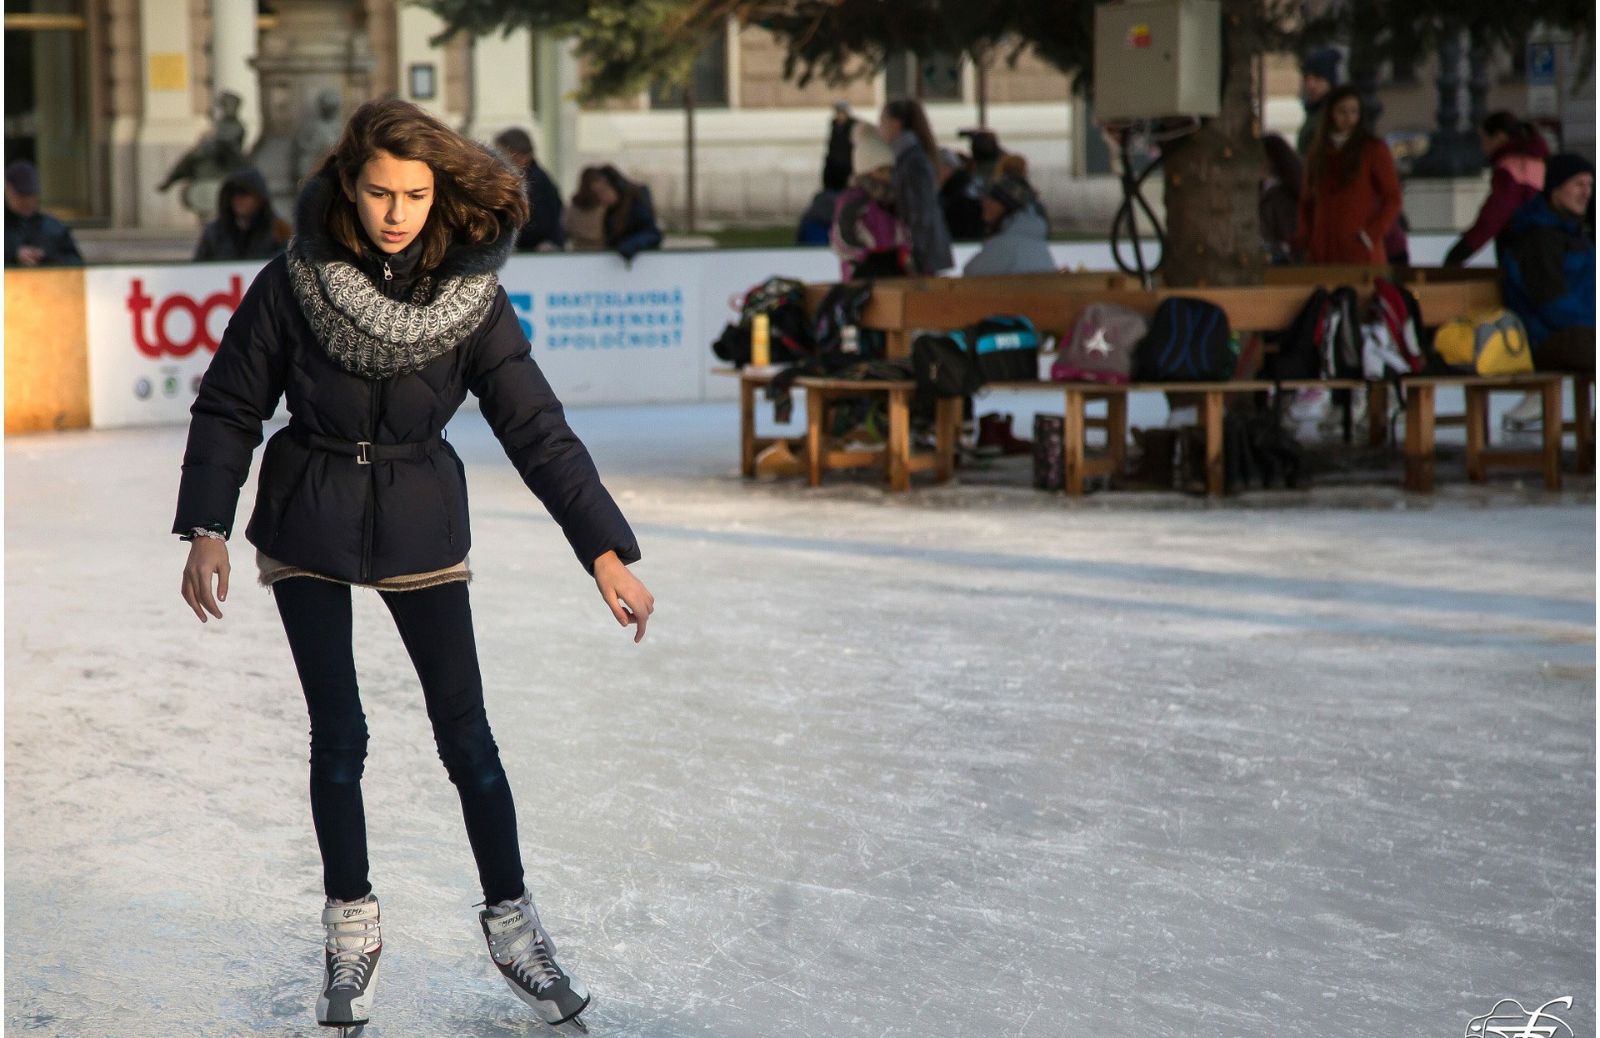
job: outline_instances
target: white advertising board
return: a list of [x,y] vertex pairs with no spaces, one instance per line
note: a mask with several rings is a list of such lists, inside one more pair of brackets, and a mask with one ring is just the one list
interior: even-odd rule
[[186,423],[200,381],[219,343],[228,321],[260,267],[261,263],[89,268],[85,276],[91,420],[94,427]]
[[[629,265],[613,254],[531,254],[512,257],[500,277],[539,363],[562,400],[574,404],[620,404],[731,399],[735,393],[734,381],[708,377],[718,362],[709,345],[736,314],[730,306],[750,287],[775,274],[816,282],[836,279],[840,269],[831,251],[817,248],[646,252]],[[262,264],[172,264],[91,268],[86,275],[92,422],[95,427],[185,423],[199,382],[232,314]],[[1062,266],[1108,269],[1113,265],[1104,243],[1054,244],[1051,251]],[[965,244],[956,248],[958,266],[977,249]]]

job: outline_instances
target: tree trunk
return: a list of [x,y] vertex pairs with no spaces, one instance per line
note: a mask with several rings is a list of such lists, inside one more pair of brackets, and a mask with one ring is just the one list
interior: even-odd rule
[[1164,284],[1175,287],[1259,284],[1262,255],[1258,209],[1262,154],[1253,128],[1252,61],[1260,48],[1258,0],[1223,0],[1221,9],[1226,72],[1220,114],[1168,149],[1163,165],[1167,224],[1166,245],[1161,266]]

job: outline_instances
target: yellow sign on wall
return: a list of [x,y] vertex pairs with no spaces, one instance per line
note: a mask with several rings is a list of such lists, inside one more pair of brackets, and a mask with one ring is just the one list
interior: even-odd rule
[[148,88],[152,90],[161,90],[182,91],[188,89],[187,65],[186,56],[180,53],[168,53],[166,54],[150,54],[148,61]]

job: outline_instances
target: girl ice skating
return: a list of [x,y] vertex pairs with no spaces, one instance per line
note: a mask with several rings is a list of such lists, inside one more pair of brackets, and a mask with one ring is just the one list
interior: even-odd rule
[[626,566],[641,557],[635,538],[535,362],[497,277],[528,214],[521,179],[495,156],[404,101],[363,104],[299,197],[291,246],[258,275],[230,322],[193,405],[174,530],[191,542],[181,595],[201,620],[221,616],[231,570],[227,550],[239,494],[265,422],[285,397],[293,419],[266,445],[254,511],[246,529],[263,583],[272,586],[311,720],[310,803],[324,874],[324,969],[317,1021],[354,1032],[370,1018],[383,943],[379,905],[370,885],[361,780],[368,736],[352,656],[351,586],[375,589],[391,612],[421,681],[440,756],[459,796],[485,903],[478,922],[494,963],[515,993],[550,1024],[575,1020],[591,1000],[582,982],[562,968],[525,885],[512,794],[486,717],[466,584],[470,539],[464,469],[441,432],[469,390],[529,488],[550,511],[619,623],[643,637],[654,599]]

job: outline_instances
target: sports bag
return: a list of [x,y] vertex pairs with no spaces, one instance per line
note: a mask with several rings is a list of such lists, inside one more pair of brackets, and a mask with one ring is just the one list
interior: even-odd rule
[[811,329],[804,310],[805,287],[802,282],[791,278],[772,277],[754,287],[746,293],[740,308],[740,324],[748,328],[755,315],[765,313],[769,319],[771,357],[774,364],[789,363],[811,355],[816,351]]
[[1135,350],[1134,376],[1142,381],[1226,381],[1232,377],[1236,363],[1227,316],[1220,308],[1204,300],[1182,297],[1169,297],[1158,305],[1148,333]]
[[1440,326],[1435,335],[1434,348],[1440,360],[1452,370],[1486,376],[1515,374],[1532,372],[1534,368],[1525,327],[1515,313],[1505,309],[1497,309],[1473,314],[1450,321]]
[[1426,365],[1426,347],[1418,303],[1411,293],[1388,278],[1378,277],[1373,280],[1373,293],[1370,306],[1372,318],[1384,324],[1398,354],[1404,359],[1412,374],[1422,373]]
[[947,334],[924,333],[915,339],[912,346],[912,376],[916,384],[912,407],[914,415],[929,418],[933,413],[936,399],[971,396],[982,386],[972,354],[961,331]]
[[1330,293],[1324,287],[1316,287],[1288,328],[1271,336],[1277,345],[1276,352],[1267,359],[1261,373],[1262,377],[1280,380],[1298,380],[1320,378],[1322,363],[1322,336],[1330,309]]
[[1075,324],[1067,346],[1051,366],[1052,381],[1089,381],[1123,385],[1131,380],[1135,349],[1148,332],[1150,324],[1144,315],[1126,306],[1108,303],[1090,303],[1084,310]]
[[818,353],[837,352],[860,355],[861,359],[871,359],[883,356],[886,337],[882,331],[859,327],[863,312],[872,295],[872,282],[868,280],[840,282],[831,287],[818,306],[812,328],[812,338]]
[[980,378],[983,382],[1002,381],[1038,381],[1038,354],[1040,337],[1031,320],[1023,316],[997,315],[986,318],[965,330],[965,336]]
[[1362,375],[1361,331],[1357,315],[1357,294],[1351,286],[1340,286],[1329,294],[1327,311],[1320,332],[1320,376],[1324,378],[1358,378]]

